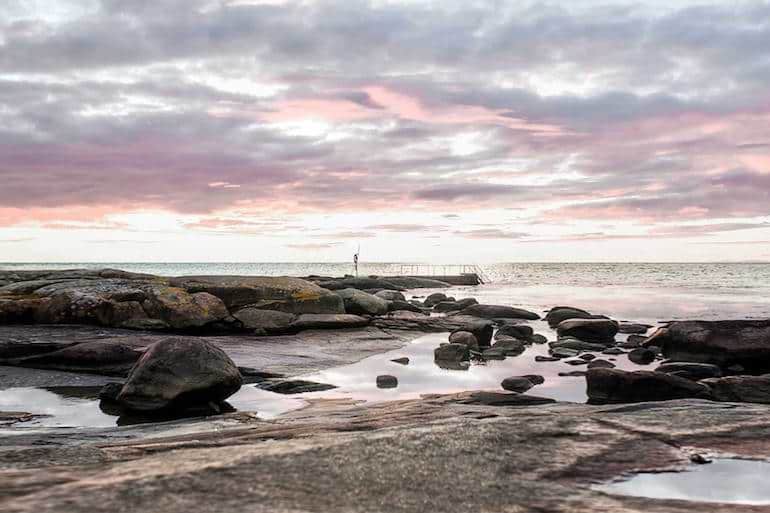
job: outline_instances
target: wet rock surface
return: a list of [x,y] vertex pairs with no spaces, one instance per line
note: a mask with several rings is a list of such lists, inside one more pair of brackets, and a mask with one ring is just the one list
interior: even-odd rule
[[602,368],[593,368],[588,371],[586,377],[589,402],[593,404],[618,403],[628,403],[652,401],[661,401],[686,398],[711,398],[711,392],[705,385],[680,377],[670,374],[646,371],[639,371],[629,372],[616,369]]
[[535,320],[541,319],[539,315],[533,312],[523,309],[509,306],[476,304],[468,307],[460,311],[459,314],[462,315],[487,319],[512,319]]

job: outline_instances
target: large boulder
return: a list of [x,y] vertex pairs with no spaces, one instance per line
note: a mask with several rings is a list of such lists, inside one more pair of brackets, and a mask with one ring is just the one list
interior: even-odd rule
[[151,317],[159,319],[168,324],[171,328],[184,330],[204,327],[210,324],[222,321],[229,316],[228,310],[219,298],[207,292],[189,293],[183,289],[172,287],[151,287],[147,289],[148,298],[144,304],[144,309]]
[[362,315],[385,315],[388,311],[388,301],[374,295],[352,288],[348,288],[334,291],[343,300],[344,304],[345,312],[349,314]]
[[464,344],[450,343],[446,344],[443,344],[434,350],[434,360],[438,361],[455,362],[467,361],[470,357],[469,347]]
[[699,363],[685,362],[669,362],[659,365],[655,370],[656,372],[673,373],[679,376],[696,381],[711,378],[717,378],[722,376],[722,370],[717,365]]
[[457,314],[462,315],[477,317],[485,319],[515,319],[536,320],[540,319],[539,315],[533,312],[524,309],[506,306],[496,305],[475,304],[462,310]]
[[505,324],[500,327],[494,335],[496,339],[503,336],[510,337],[526,341],[530,340],[534,334],[534,331],[532,327],[527,325],[511,324]]
[[447,302],[448,298],[446,294],[438,292],[428,295],[425,299],[423,303],[426,308],[432,308],[436,305],[442,302]]
[[706,386],[690,380],[670,374],[646,371],[629,372],[616,369],[604,368],[591,368],[586,373],[588,401],[593,404],[618,403],[629,403],[690,398],[711,398],[711,393]]
[[478,320],[480,321],[469,322],[456,329],[452,330],[452,332],[462,331],[469,332],[474,335],[480,347],[489,347],[492,339],[494,328],[492,322],[483,320]]
[[478,341],[475,336],[471,333],[466,331],[457,331],[449,335],[449,342],[453,344],[461,344],[466,345],[469,349],[477,351],[479,350],[479,345]]
[[390,284],[405,289],[434,288],[447,288],[451,286],[448,283],[428,278],[413,276],[389,276],[384,279]]
[[550,309],[545,318],[546,321],[551,328],[555,328],[561,322],[568,319],[589,319],[593,317],[589,312],[578,308],[566,306],[557,306]]
[[770,404],[770,374],[767,375],[755,376],[746,375],[704,379],[700,383],[708,386],[715,399],[719,401],[734,402],[746,402],[753,403]]
[[579,352],[586,351],[592,351],[601,352],[606,349],[606,345],[588,342],[572,337],[565,337],[549,343],[549,347],[553,349],[560,348],[564,348],[579,351]]
[[218,403],[238,391],[242,384],[242,378],[238,369],[231,359],[220,349],[201,339],[166,338],[151,345],[133,367],[123,387],[117,397],[117,402],[126,409],[140,411],[153,411],[186,407],[197,404]]
[[251,307],[246,307],[233,313],[233,317],[239,321],[245,329],[256,330],[263,330],[268,333],[280,333],[288,331],[296,317],[294,314],[273,310],[264,310]]
[[500,337],[495,340],[492,348],[499,351],[506,356],[517,356],[521,354],[526,350],[526,346],[524,342],[518,339],[510,337]]
[[405,303],[406,299],[403,293],[399,291],[389,290],[382,290],[374,293],[374,295],[388,301],[401,301]]
[[753,371],[761,371],[770,370],[770,320],[731,320],[729,321],[685,321],[673,322],[666,328],[659,330],[643,343],[648,346],[653,345],[661,347],[662,353],[666,358],[673,360],[715,364],[723,368],[737,364]]
[[614,338],[618,331],[618,322],[608,319],[569,319],[561,322],[557,325],[557,334],[561,337],[573,337],[584,341],[602,344],[608,344],[613,342]]
[[315,284],[298,278],[253,276],[190,276],[170,279],[170,285],[187,290],[191,293],[205,292],[221,299],[228,308],[235,309],[247,306],[251,306],[261,309],[276,310],[294,314],[311,313],[344,313],[343,303],[338,296]]
[[397,300],[393,300],[388,302],[388,312],[403,311],[408,311],[417,313],[426,315],[425,314],[424,310],[418,306],[406,301]]
[[362,290],[378,289],[381,290],[402,290],[402,287],[396,285],[388,281],[388,278],[366,277],[357,278],[353,277],[346,277],[348,278],[331,279],[317,282],[320,287],[330,290],[341,290],[351,288]]

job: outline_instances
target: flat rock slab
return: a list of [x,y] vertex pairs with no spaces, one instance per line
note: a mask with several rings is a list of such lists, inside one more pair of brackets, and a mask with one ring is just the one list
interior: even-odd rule
[[[465,393],[406,401],[360,405],[344,401],[320,401],[269,423],[239,414],[215,420],[102,430],[28,434],[14,437],[12,450],[0,450],[1,485],[0,508],[10,513],[163,511],[170,513],[196,511],[274,511],[425,512],[428,504],[431,511],[591,512],[743,512],[763,510],[748,506],[660,500],[607,495],[590,486],[628,472],[686,468],[690,453],[721,450],[752,457],[770,457],[770,407],[763,405],[725,405],[689,400],[607,407],[558,404],[512,406]],[[484,476],[474,481],[472,494],[466,486],[450,486],[459,476]]]

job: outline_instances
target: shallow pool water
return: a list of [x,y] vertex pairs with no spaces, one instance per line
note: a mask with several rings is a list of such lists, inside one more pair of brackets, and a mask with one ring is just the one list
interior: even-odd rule
[[624,480],[594,487],[594,489],[612,494],[659,499],[672,499],[703,502],[714,502],[756,505],[770,505],[770,488],[767,483],[770,475],[770,462],[763,461],[721,458],[709,464],[694,466],[686,471],[681,472],[641,473]]

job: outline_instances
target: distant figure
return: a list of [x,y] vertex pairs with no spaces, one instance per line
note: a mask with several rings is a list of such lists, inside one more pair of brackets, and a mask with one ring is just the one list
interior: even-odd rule
[[354,266],[355,272],[355,276],[358,277],[358,266],[360,247],[359,250],[354,254],[353,259]]

